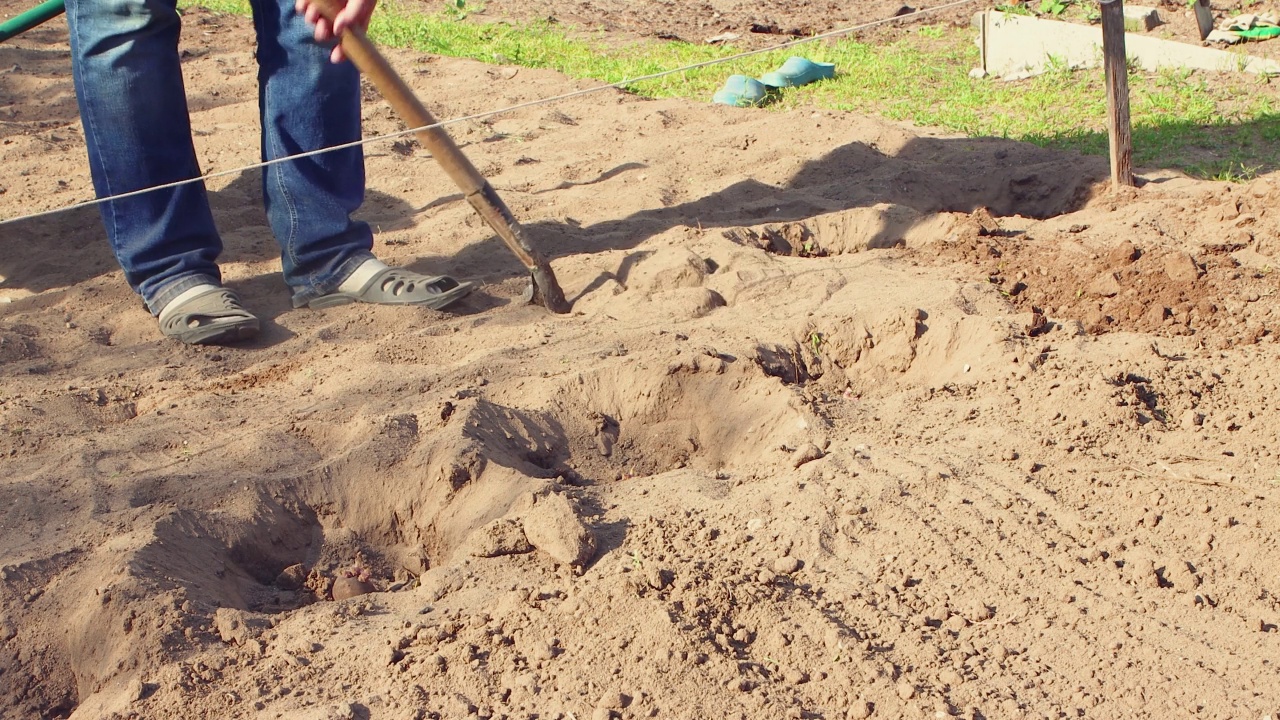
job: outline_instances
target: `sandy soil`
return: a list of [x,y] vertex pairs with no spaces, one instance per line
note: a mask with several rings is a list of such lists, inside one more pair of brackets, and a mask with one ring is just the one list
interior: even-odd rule
[[[266,318],[264,335],[249,347],[193,349],[166,342],[120,278],[93,210],[0,227],[0,716],[16,718],[464,718],[1263,717],[1280,713],[1277,362],[1278,183],[1212,184],[1148,169],[1141,190],[1110,192],[1103,161],[994,139],[966,139],[835,112],[742,110],[607,92],[452,128],[549,256],[575,307],[567,317],[519,305],[520,271],[425,154],[408,145],[370,145],[368,219],[379,228],[377,251],[390,262],[480,279],[485,287],[453,314],[355,307],[290,311],[253,174],[211,183],[229,282]],[[66,205],[91,195],[67,69],[65,31],[53,24],[0,46],[0,217]],[[246,19],[189,13],[186,62],[199,150],[207,170],[256,160],[255,72]],[[553,74],[394,52],[393,61],[443,118],[559,93],[579,84]],[[399,128],[389,109],[370,94],[365,117],[370,134]],[[340,600],[362,581],[376,591]]]

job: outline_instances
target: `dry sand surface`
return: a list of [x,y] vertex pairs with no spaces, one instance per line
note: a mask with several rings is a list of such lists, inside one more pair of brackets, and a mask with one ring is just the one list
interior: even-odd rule
[[[965,139],[836,112],[741,110],[609,91],[451,128],[549,256],[575,308],[567,317],[519,305],[520,267],[477,220],[430,158],[410,143],[371,145],[366,218],[378,228],[377,251],[390,262],[482,280],[483,288],[452,313],[350,306],[321,312],[290,310],[253,174],[211,182],[229,282],[265,319],[263,336],[246,347],[196,349],[165,341],[122,279],[91,209],[0,227],[0,709],[3,718],[917,718],[1259,718],[1280,713],[1277,354],[1280,183],[1222,185],[1151,172],[1143,189],[1113,194],[1103,161],[994,139]],[[56,22],[0,47],[0,217],[62,206],[90,196],[62,29]],[[248,20],[190,12],[185,59],[199,152],[206,170],[234,167],[257,159],[255,67]],[[392,60],[443,118],[586,87],[551,73],[393,52]],[[398,129],[390,110],[370,92],[365,109],[368,133]]]

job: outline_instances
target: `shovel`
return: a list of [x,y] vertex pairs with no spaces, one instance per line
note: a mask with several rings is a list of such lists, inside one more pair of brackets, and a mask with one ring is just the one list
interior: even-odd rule
[[1205,40],[1214,28],[1214,20],[1210,5],[1209,0],[1197,0],[1193,3],[1193,7],[1201,41]]
[[[569,312],[570,306],[547,261],[532,248],[522,228],[491,185],[466,157],[442,127],[426,127],[436,125],[437,121],[360,29],[352,27],[345,30],[340,40],[344,53],[363,75],[367,77],[401,117],[410,127],[423,128],[415,133],[418,140],[433,156],[480,216],[516,256],[529,272],[532,285],[523,293],[525,302],[542,305],[558,315]],[[332,0],[311,0],[322,15],[332,22],[340,8]]]

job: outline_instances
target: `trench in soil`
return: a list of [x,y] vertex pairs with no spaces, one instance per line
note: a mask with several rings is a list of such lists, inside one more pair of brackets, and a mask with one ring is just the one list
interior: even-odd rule
[[[602,368],[570,376],[539,405],[524,408],[479,398],[457,400],[441,428],[423,431],[421,418],[439,410],[409,407],[370,423],[363,435],[345,438],[324,468],[305,477],[267,481],[231,512],[174,511],[155,520],[150,540],[122,559],[103,549],[87,566],[122,569],[123,577],[84,571],[78,585],[102,596],[101,602],[72,616],[67,655],[43,654],[40,689],[28,688],[29,697],[39,697],[41,717],[64,717],[74,710],[78,699],[150,658],[159,662],[208,629],[213,612],[224,607],[271,615],[318,601],[327,588],[322,580],[347,570],[368,570],[378,591],[406,583],[434,564],[445,563],[473,530],[512,511],[521,498],[559,483],[578,485],[620,481],[686,467],[711,472],[759,465],[783,447],[795,447],[820,433],[822,422],[801,399],[800,389],[839,363],[903,370],[901,352],[873,352],[865,343],[866,324],[850,328],[843,351],[838,333],[825,339],[825,358],[798,342],[761,345],[739,357],[697,349],[659,365]],[[915,236],[928,243],[954,230],[954,215],[922,215],[906,207],[886,205],[840,212],[798,223],[726,231],[731,240],[781,254],[818,257],[898,246]],[[882,320],[876,331],[899,335],[912,348],[928,326],[912,311]],[[303,587],[281,586],[281,572],[299,563],[322,578]]]
[[[142,547],[123,553],[101,548],[80,564],[79,591],[98,595],[99,602],[82,605],[72,618],[68,653],[47,655],[40,692],[42,717],[65,717],[82,697],[141,664],[161,663],[172,652],[208,632],[210,619],[219,607],[272,615],[318,601],[316,586],[281,587],[280,572],[298,563],[328,578],[359,563],[370,572],[378,591],[412,579],[435,563],[445,563],[473,529],[507,514],[520,498],[562,483],[579,485],[613,481],[686,467],[711,471],[756,463],[765,452],[761,438],[804,437],[816,422],[790,390],[750,359],[696,353],[659,368],[615,367],[569,376],[542,407],[520,408],[476,398],[458,400],[443,428],[420,432],[418,417],[439,410],[414,408],[369,422],[368,433],[335,450],[333,462],[308,476],[267,482],[219,512],[171,511],[157,517]],[[707,413],[706,408],[733,402],[738,413]]]

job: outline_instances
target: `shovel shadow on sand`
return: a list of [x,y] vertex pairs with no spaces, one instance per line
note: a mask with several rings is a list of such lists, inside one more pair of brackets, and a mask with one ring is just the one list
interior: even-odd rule
[[[673,205],[647,208],[624,217],[583,225],[545,221],[524,225],[535,247],[551,259],[577,254],[629,249],[663,232],[679,226],[722,229],[802,220],[822,214],[885,203],[907,206],[922,214],[941,212],[970,212],[984,206],[997,215],[1020,215],[1043,218],[1076,210],[1087,200],[1097,182],[1107,177],[1106,159],[996,138],[922,138],[911,139],[898,153],[887,154],[866,143],[856,142],[841,146],[822,157],[805,163],[784,185],[776,186],[752,179],[736,182],[695,200]],[[524,274],[522,269],[492,238],[460,249],[453,257],[421,259],[424,268],[449,264],[493,273],[482,278],[490,281]],[[889,246],[889,239],[871,239],[871,246]]]
[[[801,166],[785,183],[776,186],[753,179],[734,182],[694,200],[668,206],[654,205],[621,217],[580,225],[557,221],[541,221],[523,225],[534,246],[550,259],[577,254],[630,249],[652,237],[679,226],[719,229],[803,220],[816,215],[885,203],[907,206],[919,213],[966,212],[985,206],[997,215],[1051,216],[1077,209],[1107,172],[1106,159],[996,138],[917,138],[890,154],[864,142],[851,142]],[[88,208],[51,221],[23,223],[0,230],[13,250],[0,257],[1,287],[21,287],[37,292],[117,271],[95,211]],[[224,242],[223,262],[273,260],[279,249],[270,234],[261,205],[260,175],[254,171],[210,195]],[[408,267],[425,272],[455,272],[493,284],[526,274],[524,270],[495,236],[446,256],[423,256]],[[275,272],[231,283],[267,322],[291,309],[288,290]],[[411,227],[420,211],[400,198],[371,190],[359,215],[384,231]],[[622,161],[615,170],[591,181],[596,187],[636,181],[633,171],[641,163]],[[502,303],[481,293],[464,303],[474,313]],[[576,184],[561,185],[528,193],[540,199],[575,190]],[[449,195],[431,205],[462,200]]]

